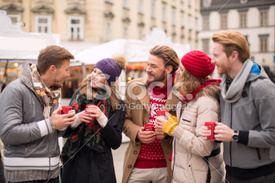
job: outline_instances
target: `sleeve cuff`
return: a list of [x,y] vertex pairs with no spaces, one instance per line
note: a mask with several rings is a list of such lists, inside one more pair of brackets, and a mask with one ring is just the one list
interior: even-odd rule
[[108,119],[104,114],[103,112],[101,115],[97,120],[100,125],[100,126],[104,128],[106,125],[108,121]]
[[175,128],[177,127],[178,123],[176,118],[174,117],[170,117],[172,118],[169,118],[165,124],[162,129],[162,131],[170,136],[171,136]]
[[138,134],[137,133],[135,141],[137,142],[141,141],[140,140],[138,136]]
[[79,113],[75,115],[76,117],[76,118],[73,124],[71,124],[71,128],[75,128],[79,126],[81,123],[81,122],[78,117],[79,115]]
[[239,136],[238,143],[243,143],[241,144],[247,145],[248,143],[249,131],[239,131]]
[[37,123],[39,128],[41,137],[45,136],[53,132],[55,128],[54,129],[54,125],[51,119],[52,118],[47,118],[47,119],[40,121]]

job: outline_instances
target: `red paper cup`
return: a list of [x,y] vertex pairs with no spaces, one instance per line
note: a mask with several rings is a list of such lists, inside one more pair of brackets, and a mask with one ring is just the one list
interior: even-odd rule
[[144,130],[147,131],[154,131],[154,125],[152,124],[145,124],[144,126]]
[[165,116],[165,113],[168,112],[164,110],[160,110],[158,111],[157,112],[157,116]]
[[86,107],[87,108],[94,106],[97,106],[93,104],[87,104]]
[[69,111],[72,110],[72,106],[62,106],[62,110],[58,112],[60,113],[58,114],[68,114]]
[[215,136],[214,132],[216,124],[216,122],[205,122],[205,126],[207,126],[208,130],[209,130],[211,131],[211,135],[206,138],[210,140],[216,139],[214,137],[214,134]]

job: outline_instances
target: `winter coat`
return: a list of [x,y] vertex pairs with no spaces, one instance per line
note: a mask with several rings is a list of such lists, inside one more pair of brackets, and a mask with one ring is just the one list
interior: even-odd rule
[[[223,182],[224,171],[222,153],[219,153],[218,155],[208,158],[209,166],[204,159],[204,157],[209,156],[213,150],[219,151],[220,144],[213,141],[203,140],[203,137],[201,135],[201,131],[203,126],[206,121],[219,121],[219,104],[217,98],[214,96],[204,95],[197,97],[200,94],[214,86],[210,85],[201,90],[195,98],[187,103],[183,102],[179,102],[177,108],[177,117],[179,125],[175,129],[172,134],[173,140],[172,170],[172,182],[177,183],[186,183],[184,182],[201,183],[206,182],[207,179],[208,167],[210,167],[211,173],[211,183],[219,183]],[[216,94],[219,91],[215,90]]]
[[[126,96],[125,102],[126,106],[126,110],[125,121],[123,131],[130,140],[129,144],[126,150],[124,159],[122,183],[126,183],[131,173],[140,152],[141,142],[136,142],[136,137],[138,132],[141,127],[148,123],[150,114],[150,102],[148,90],[148,86],[146,81],[147,79],[145,76],[144,78],[136,79],[131,81],[127,83],[126,92],[125,96]],[[171,180],[171,168],[170,161],[168,160],[171,153],[171,144],[172,138],[161,140],[161,144],[165,155],[169,180]],[[171,112],[175,111],[176,104],[179,102],[178,98],[174,96],[172,91],[166,102],[164,109]]]
[[109,99],[105,100],[93,99],[95,100],[90,100],[85,97],[85,100],[79,100],[79,90],[77,90],[72,98],[70,103],[76,111],[77,113],[85,110],[86,104],[97,104],[99,108],[105,112],[108,119],[107,125],[102,128],[96,120],[89,123],[93,126],[88,127],[89,124],[82,122],[77,128],[73,129],[69,128],[64,136],[68,137],[68,139],[62,150],[62,160],[64,167],[62,177],[62,182],[67,183],[83,182],[88,183],[108,183],[110,182],[115,183],[116,179],[113,161],[113,158],[111,149],[117,149],[121,145],[122,137],[122,130],[124,122],[125,112],[125,106],[124,101],[120,100],[115,111],[109,110],[106,108],[111,108],[111,104]]
[[[5,157],[4,165],[6,170],[17,171],[24,171],[35,170],[40,171],[40,176],[47,180],[49,175],[49,170],[54,171],[55,173],[59,171],[59,156],[60,152],[58,142],[58,137],[62,135],[63,132],[54,129],[52,120],[49,118],[44,119],[43,115],[44,105],[35,93],[31,79],[31,71],[29,65],[25,65],[22,71],[22,76],[9,84],[0,96],[1,105],[0,106],[0,130],[1,138],[4,144],[4,159]],[[58,103],[55,103],[51,109],[50,115],[58,106]],[[39,170],[42,170],[46,173],[43,173]]]
[[226,165],[227,171],[231,176],[242,177],[244,178],[248,176],[251,178],[266,175],[275,172],[275,112],[275,85],[267,76],[263,68],[255,63],[258,68],[260,74],[250,73],[243,89],[240,99],[234,103],[226,103],[221,96],[221,122],[235,130],[239,130],[239,142],[224,142],[224,160]]

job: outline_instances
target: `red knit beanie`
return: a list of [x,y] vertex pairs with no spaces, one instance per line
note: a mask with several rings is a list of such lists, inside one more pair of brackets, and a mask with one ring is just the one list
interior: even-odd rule
[[204,78],[211,74],[214,70],[215,69],[215,65],[213,64],[211,64],[211,59],[206,53],[196,50],[189,52],[182,57],[181,62],[185,68],[187,70],[194,76],[197,78]]

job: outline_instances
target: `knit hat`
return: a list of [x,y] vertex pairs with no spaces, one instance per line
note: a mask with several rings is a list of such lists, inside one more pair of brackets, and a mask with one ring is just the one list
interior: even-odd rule
[[98,61],[94,67],[100,69],[105,75],[109,84],[110,84],[116,81],[120,75],[121,74],[121,70],[125,68],[126,60],[127,59],[123,56],[125,55],[118,55],[111,58],[105,58],[99,61]]
[[197,78],[204,78],[211,74],[214,70],[215,69],[215,65],[213,64],[211,64],[211,59],[206,53],[196,50],[189,52],[182,57],[181,62],[187,71],[188,71],[194,76]]

